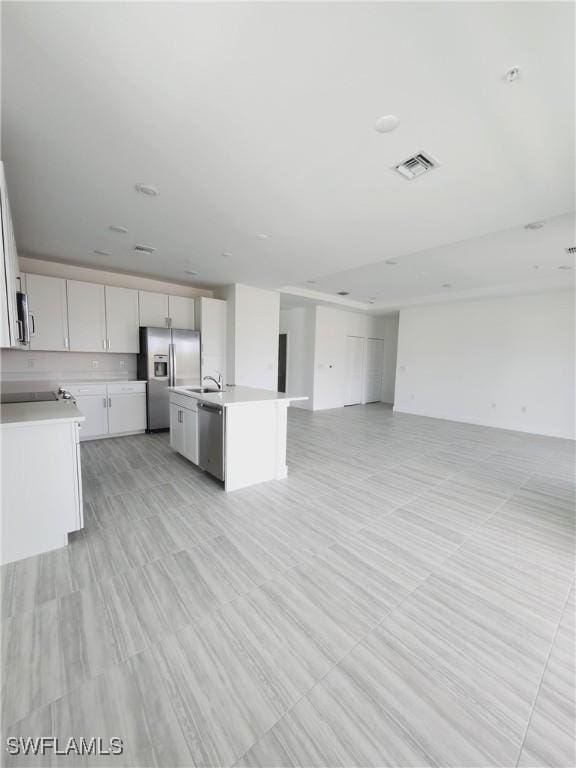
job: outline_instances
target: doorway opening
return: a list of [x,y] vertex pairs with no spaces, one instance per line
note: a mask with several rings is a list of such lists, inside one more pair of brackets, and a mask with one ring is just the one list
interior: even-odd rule
[[279,333],[278,370],[278,381],[277,386],[278,392],[286,393],[287,363],[287,343],[288,333]]

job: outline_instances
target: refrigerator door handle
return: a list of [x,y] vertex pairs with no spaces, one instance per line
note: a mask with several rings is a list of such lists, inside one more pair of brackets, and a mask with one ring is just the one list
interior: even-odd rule
[[169,346],[169,367],[168,386],[175,386],[176,371],[175,368],[175,346],[172,342]]

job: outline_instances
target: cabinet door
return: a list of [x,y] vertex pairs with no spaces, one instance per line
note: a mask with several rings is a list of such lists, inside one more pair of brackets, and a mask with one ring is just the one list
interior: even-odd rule
[[197,412],[186,409],[181,409],[183,424],[183,455],[195,464],[198,464],[198,416]]
[[183,413],[183,409],[174,404],[170,404],[170,444],[174,451],[184,454],[183,420],[181,414]]
[[202,335],[202,350],[205,355],[220,357],[224,358],[226,355],[226,331],[227,319],[226,310],[227,306],[225,301],[203,297],[200,299],[201,303],[201,326],[200,330]]
[[107,397],[98,395],[76,395],[76,400],[78,408],[85,417],[85,421],[81,424],[80,439],[84,440],[108,434],[108,418]]
[[19,271],[19,264],[15,241],[4,173],[3,163],[0,162],[0,254],[1,258],[0,271],[0,347],[20,347],[18,340],[18,334],[16,300],[16,293],[17,289],[16,276]]
[[194,315],[194,299],[185,297],[171,295],[169,298],[169,314],[171,327],[176,329],[191,330],[195,330]]
[[105,290],[106,310],[106,322],[108,346],[108,352],[137,353],[139,349],[139,314],[138,291],[126,288],[106,286]]
[[169,315],[168,306],[168,295],[144,291],[139,291],[139,304],[140,326],[161,327],[168,327],[168,319]]
[[66,280],[62,278],[51,277],[33,274],[28,274],[26,280],[29,311],[33,318],[32,328],[35,332],[30,339],[30,350],[36,350],[61,351],[68,350],[69,342],[67,304]]
[[77,281],[67,280],[68,312],[70,349],[74,351],[98,352],[105,351],[106,346],[105,290],[103,285]]
[[110,394],[108,398],[108,425],[110,434],[118,434],[142,431],[146,430],[146,398],[145,394]]

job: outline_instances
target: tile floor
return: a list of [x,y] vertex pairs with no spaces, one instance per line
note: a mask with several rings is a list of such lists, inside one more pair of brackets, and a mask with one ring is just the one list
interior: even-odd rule
[[289,409],[289,478],[226,495],[213,480],[170,451],[166,435],[126,437],[83,444],[86,529],[74,535],[69,547],[3,568],[3,719],[5,736],[122,737],[126,751],[119,758],[13,757],[7,765],[242,766],[574,766],[574,445],[565,441],[392,413],[387,406],[374,405],[317,413]]

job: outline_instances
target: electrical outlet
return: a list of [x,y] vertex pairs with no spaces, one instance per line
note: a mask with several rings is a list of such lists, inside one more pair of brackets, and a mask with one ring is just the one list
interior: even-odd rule
[[126,361],[124,360],[120,360],[119,365],[119,366],[121,369],[125,369],[126,365]]
[[31,358],[28,358],[27,361],[27,367],[30,368],[34,368],[35,366],[35,359]]
[[415,394],[413,393],[411,393],[411,400],[414,400],[415,398]]
[[525,413],[527,410],[527,406],[523,405],[521,408],[521,412]]
[[496,408],[496,404],[494,401],[491,405],[491,408],[494,409]]
[[92,360],[91,362],[91,366],[93,369],[97,369],[99,366],[99,361],[97,360]]

